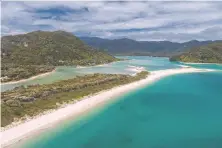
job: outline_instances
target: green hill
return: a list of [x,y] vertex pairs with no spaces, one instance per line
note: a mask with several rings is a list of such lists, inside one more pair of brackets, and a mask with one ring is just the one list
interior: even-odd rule
[[218,42],[210,44],[209,44],[205,46],[196,47],[191,49],[184,53],[176,56],[171,57],[170,60],[171,61],[192,62],[190,63],[222,63],[222,42]]
[[10,36],[5,36],[1,38],[1,44],[2,48],[1,52],[2,62],[2,77],[6,78],[1,80],[3,81],[20,80],[18,79],[27,78],[34,75],[50,71],[56,66],[63,65],[84,65],[82,66],[94,65],[112,62],[116,60],[116,58],[102,51],[97,50],[90,47],[86,45],[78,38],[71,33],[60,31],[49,32],[47,31],[36,31],[25,34]]
[[76,37],[71,33],[66,32],[62,31],[49,32],[41,31],[38,31],[25,34],[12,36],[8,36],[2,37],[2,52],[5,56],[2,57],[3,62],[11,62],[26,65],[32,64],[37,65],[92,65],[111,62],[115,60],[115,58],[101,51],[95,50],[84,44],[80,39]]

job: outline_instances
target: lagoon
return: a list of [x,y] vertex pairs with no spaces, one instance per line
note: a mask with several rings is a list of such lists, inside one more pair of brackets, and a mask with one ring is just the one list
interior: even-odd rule
[[11,90],[12,89],[19,86],[24,85],[24,86],[38,84],[46,84],[55,82],[61,80],[70,79],[79,76],[87,74],[97,73],[101,73],[122,74],[133,74],[135,73],[130,66],[143,67],[148,71],[161,70],[172,68],[178,68],[180,64],[169,62],[168,58],[151,57],[143,56],[119,56],[118,58],[126,59],[130,59],[124,61],[116,62],[108,64],[101,65],[89,67],[81,67],[77,68],[73,66],[60,66],[56,68],[55,72],[43,77],[39,77],[34,79],[23,82],[21,82],[14,84],[1,84],[1,91]]

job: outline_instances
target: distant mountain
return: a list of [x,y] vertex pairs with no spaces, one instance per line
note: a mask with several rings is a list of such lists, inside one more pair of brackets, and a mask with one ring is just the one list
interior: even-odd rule
[[89,45],[93,47],[98,48],[105,50],[109,53],[115,55],[140,55],[161,56],[167,56],[167,57],[181,53],[188,49],[192,47],[197,47],[202,45],[206,45],[215,41],[201,41],[193,40],[188,42],[180,43],[173,42],[167,41],[137,41],[125,38],[121,39],[114,39],[112,40],[99,38],[97,37],[80,37],[80,39]]
[[1,68],[2,72],[2,76],[1,80],[5,82],[13,80],[18,80],[23,78],[27,78],[34,75],[45,72],[52,71],[54,66],[65,65],[93,65],[107,63],[117,60],[116,58],[111,55],[107,54],[106,52],[95,49],[87,45],[78,38],[71,33],[60,31],[49,32],[47,31],[36,31],[25,34],[10,36],[3,36],[1,39],[1,52],[2,64]]
[[190,49],[184,53],[176,56],[171,57],[170,60],[173,61],[191,62],[192,63],[222,63],[222,41],[218,42],[217,42],[209,44],[204,46],[196,47]]

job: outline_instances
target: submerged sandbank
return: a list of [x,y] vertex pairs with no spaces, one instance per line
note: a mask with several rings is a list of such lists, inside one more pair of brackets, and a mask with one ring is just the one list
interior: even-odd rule
[[142,80],[128,84],[116,87],[109,90],[104,91],[91,96],[88,96],[84,98],[80,101],[75,103],[66,105],[65,107],[54,110],[43,115],[40,115],[26,122],[25,122],[1,132],[1,145],[4,146],[10,145],[28,136],[29,136],[35,132],[46,128],[51,126],[59,121],[66,119],[68,117],[72,117],[78,115],[95,107],[113,98],[116,98],[124,93],[132,91],[132,90],[146,85],[164,77],[171,75],[183,73],[201,72],[205,72],[212,71],[214,70],[203,69],[189,68],[180,68],[178,69],[173,69],[154,71],[146,78]]

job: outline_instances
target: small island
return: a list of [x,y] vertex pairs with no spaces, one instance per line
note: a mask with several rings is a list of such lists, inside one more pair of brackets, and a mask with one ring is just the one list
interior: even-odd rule
[[216,43],[209,44],[205,46],[196,47],[191,49],[186,52],[179,55],[174,56],[170,58],[170,61],[177,61],[189,63],[222,63],[222,42],[214,42]]

